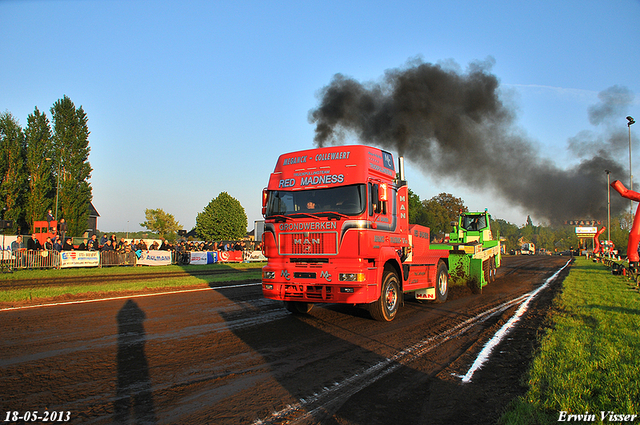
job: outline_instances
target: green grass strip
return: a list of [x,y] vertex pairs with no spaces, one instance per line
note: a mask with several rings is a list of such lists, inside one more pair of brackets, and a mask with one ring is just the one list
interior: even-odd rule
[[141,281],[128,281],[124,280],[116,283],[89,285],[31,288],[0,291],[0,302],[16,302],[49,298],[67,295],[92,294],[100,294],[100,296],[117,296],[120,292],[133,291],[141,291],[147,289],[172,288],[199,286],[206,284],[212,285],[222,282],[229,282],[249,280],[261,281],[261,271],[251,271],[244,273],[223,273],[215,275],[198,277],[190,276],[175,278],[163,278]]
[[[620,276],[614,276],[606,266],[578,257],[564,283],[561,294],[556,297],[552,311],[550,327],[541,340],[540,347],[525,378],[528,389],[526,395],[512,402],[500,423],[513,425],[528,424],[548,424],[568,421],[586,423],[621,423],[622,417],[613,418],[608,412],[618,415],[639,415],[634,418],[626,417],[627,423],[640,423],[640,296],[630,281]],[[586,415],[581,417],[568,415]]]

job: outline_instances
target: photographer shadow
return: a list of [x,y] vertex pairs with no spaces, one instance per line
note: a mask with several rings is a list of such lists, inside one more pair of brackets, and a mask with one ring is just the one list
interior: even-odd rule
[[146,317],[145,313],[140,308],[134,300],[128,300],[117,314],[118,333],[116,397],[114,404],[114,423],[123,424],[131,422],[147,424],[154,424],[158,421],[155,415],[148,364],[145,353],[145,332],[143,323]]

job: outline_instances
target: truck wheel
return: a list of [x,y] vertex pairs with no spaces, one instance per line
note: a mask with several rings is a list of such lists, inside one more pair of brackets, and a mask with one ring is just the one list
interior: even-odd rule
[[490,263],[490,259],[488,259],[484,261],[482,265],[484,278],[485,283],[490,283],[491,267]]
[[495,282],[497,273],[496,260],[495,256],[491,257],[491,274],[490,272],[491,278],[491,282]]
[[383,274],[383,281],[381,291],[380,298],[374,302],[370,304],[369,309],[371,315],[375,320],[382,321],[389,321],[393,320],[399,308],[400,296],[399,284],[398,277],[395,271],[389,270],[385,270]]
[[448,294],[448,270],[446,264],[440,260],[438,267],[436,278],[436,296],[435,303],[443,303],[446,301]]
[[301,302],[285,301],[284,304],[285,308],[290,312],[297,315],[306,314],[310,312],[313,307],[314,303]]

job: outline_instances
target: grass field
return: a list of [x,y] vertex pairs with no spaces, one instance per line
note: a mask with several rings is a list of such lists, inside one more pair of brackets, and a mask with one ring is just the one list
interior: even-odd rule
[[55,277],[79,277],[109,275],[162,273],[166,272],[213,270],[223,272],[213,275],[189,276],[168,278],[164,277],[141,281],[128,281],[124,278],[118,282],[105,284],[50,287],[43,287],[23,289],[11,289],[0,291],[0,303],[27,301],[72,295],[98,293],[102,295],[116,296],[120,293],[131,291],[139,291],[145,289],[154,289],[199,286],[220,282],[229,282],[253,279],[257,282],[261,280],[261,270],[249,271],[245,273],[234,273],[235,270],[242,270],[250,268],[261,268],[264,263],[226,263],[224,264],[177,266],[145,267],[82,268],[57,270],[20,270],[13,273],[2,274],[0,278],[4,280],[19,279],[39,279]]
[[547,424],[567,421],[583,423],[640,423],[640,295],[631,282],[620,276],[614,276],[604,265],[581,258],[577,258],[564,282],[562,292],[556,299],[552,308],[548,332],[541,338],[540,347],[525,378],[528,391],[525,396],[512,403],[501,420],[501,424]]

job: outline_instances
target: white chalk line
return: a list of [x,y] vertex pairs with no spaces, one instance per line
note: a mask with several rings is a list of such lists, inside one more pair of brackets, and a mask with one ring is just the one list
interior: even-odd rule
[[261,283],[252,283],[248,284],[242,284],[223,286],[190,289],[143,294],[124,296],[101,298],[96,299],[72,301],[55,303],[42,304],[26,306],[4,308],[0,310],[0,312],[49,307],[63,306],[68,305],[92,303],[117,300],[165,295],[213,290],[222,289],[236,288],[261,285]]
[[[392,372],[403,364],[415,360],[449,340],[457,337],[465,333],[474,326],[485,321],[489,318],[506,310],[517,304],[521,303],[530,294],[525,294],[481,313],[435,336],[419,342],[397,353],[393,356],[377,363],[361,372],[355,374],[339,383],[335,382],[330,386],[325,386],[321,392],[308,396],[300,398],[299,402],[292,404],[281,410],[273,413],[269,418],[255,420],[253,425],[262,425],[280,423],[286,418],[288,423],[296,423],[309,418],[333,405],[339,405],[356,393]],[[290,417],[293,415],[300,415],[297,417]]]
[[517,323],[526,311],[531,301],[543,290],[547,288],[570,263],[570,259],[566,264],[545,281],[545,283],[535,290],[527,294],[527,297],[507,323],[504,324],[491,340],[487,342],[468,371],[465,375],[454,375],[462,378],[462,383],[469,383],[474,373],[484,365],[488,360],[494,348],[498,345]]

